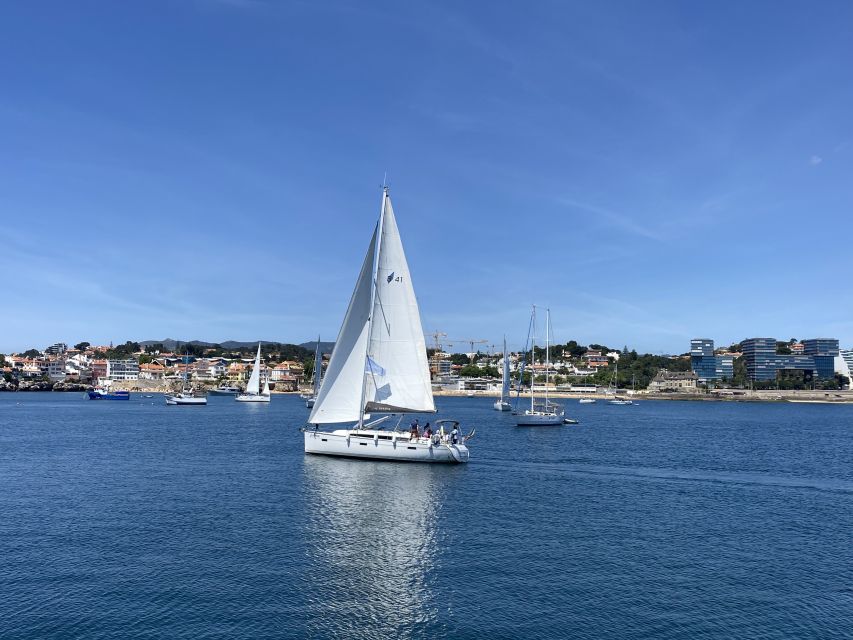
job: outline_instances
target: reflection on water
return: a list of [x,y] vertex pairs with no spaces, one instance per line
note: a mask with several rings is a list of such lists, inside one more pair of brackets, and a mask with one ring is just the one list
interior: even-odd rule
[[368,635],[390,637],[406,635],[425,625],[434,629],[443,606],[429,583],[439,557],[438,515],[444,499],[441,483],[454,477],[445,466],[401,464],[306,456],[304,463],[309,550],[309,581],[316,589],[309,599],[311,611],[309,627],[313,635],[334,634],[349,637]]

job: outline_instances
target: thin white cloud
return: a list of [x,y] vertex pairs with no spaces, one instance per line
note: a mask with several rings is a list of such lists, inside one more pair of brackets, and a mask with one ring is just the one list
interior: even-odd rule
[[823,158],[820,156],[816,155],[812,155],[810,158],[809,163],[814,166],[821,164],[823,162]]
[[601,207],[581,202],[568,198],[558,198],[557,201],[561,204],[567,207],[578,209],[591,213],[603,219],[612,226],[617,228],[622,231],[646,238],[661,242],[665,239],[654,230],[646,226],[637,223],[631,218],[623,214]]

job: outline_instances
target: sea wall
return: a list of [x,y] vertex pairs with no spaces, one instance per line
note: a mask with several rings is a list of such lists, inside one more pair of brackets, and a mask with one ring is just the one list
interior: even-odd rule
[[21,381],[18,383],[0,380],[0,392],[5,391],[16,391],[25,392],[46,391],[69,392],[79,392],[91,390],[92,386],[87,384],[63,382],[31,381]]

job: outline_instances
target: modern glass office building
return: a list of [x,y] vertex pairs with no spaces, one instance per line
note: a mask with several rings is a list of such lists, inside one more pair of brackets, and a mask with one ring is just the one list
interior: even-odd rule
[[839,352],[839,343],[837,339],[822,338],[803,340],[804,355],[796,355],[776,354],[776,340],[772,338],[750,338],[741,343],[743,353],[746,363],[748,376],[751,380],[760,381],[775,380],[779,370],[800,370],[819,378],[833,378],[835,371],[835,358]]
[[692,370],[697,377],[698,381],[703,382],[715,380],[731,380],[733,376],[733,356],[715,356],[714,351],[714,341],[710,339],[698,338],[691,340],[691,346],[690,353]]
[[839,355],[839,343],[838,339],[820,338],[802,340],[804,354],[813,357],[815,364],[815,375],[820,378],[832,378],[835,372],[835,357]]

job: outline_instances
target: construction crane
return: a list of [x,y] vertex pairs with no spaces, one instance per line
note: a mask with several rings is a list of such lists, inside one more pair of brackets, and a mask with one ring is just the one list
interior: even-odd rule
[[473,339],[469,338],[461,339],[454,339],[450,338],[448,341],[448,346],[453,346],[453,343],[461,343],[470,345],[470,354],[471,364],[473,364],[476,353],[474,349],[474,344],[488,344],[489,341],[485,339]]
[[460,343],[470,345],[471,361],[473,365],[475,354],[475,345],[482,344],[487,344],[490,342],[486,339],[458,338],[448,338],[448,334],[437,330],[427,334],[432,340],[437,352],[442,352],[444,347],[452,348],[454,343]]
[[441,345],[442,338],[447,338],[447,334],[436,330],[432,333],[428,335],[432,338],[437,352],[442,352],[442,343]]

